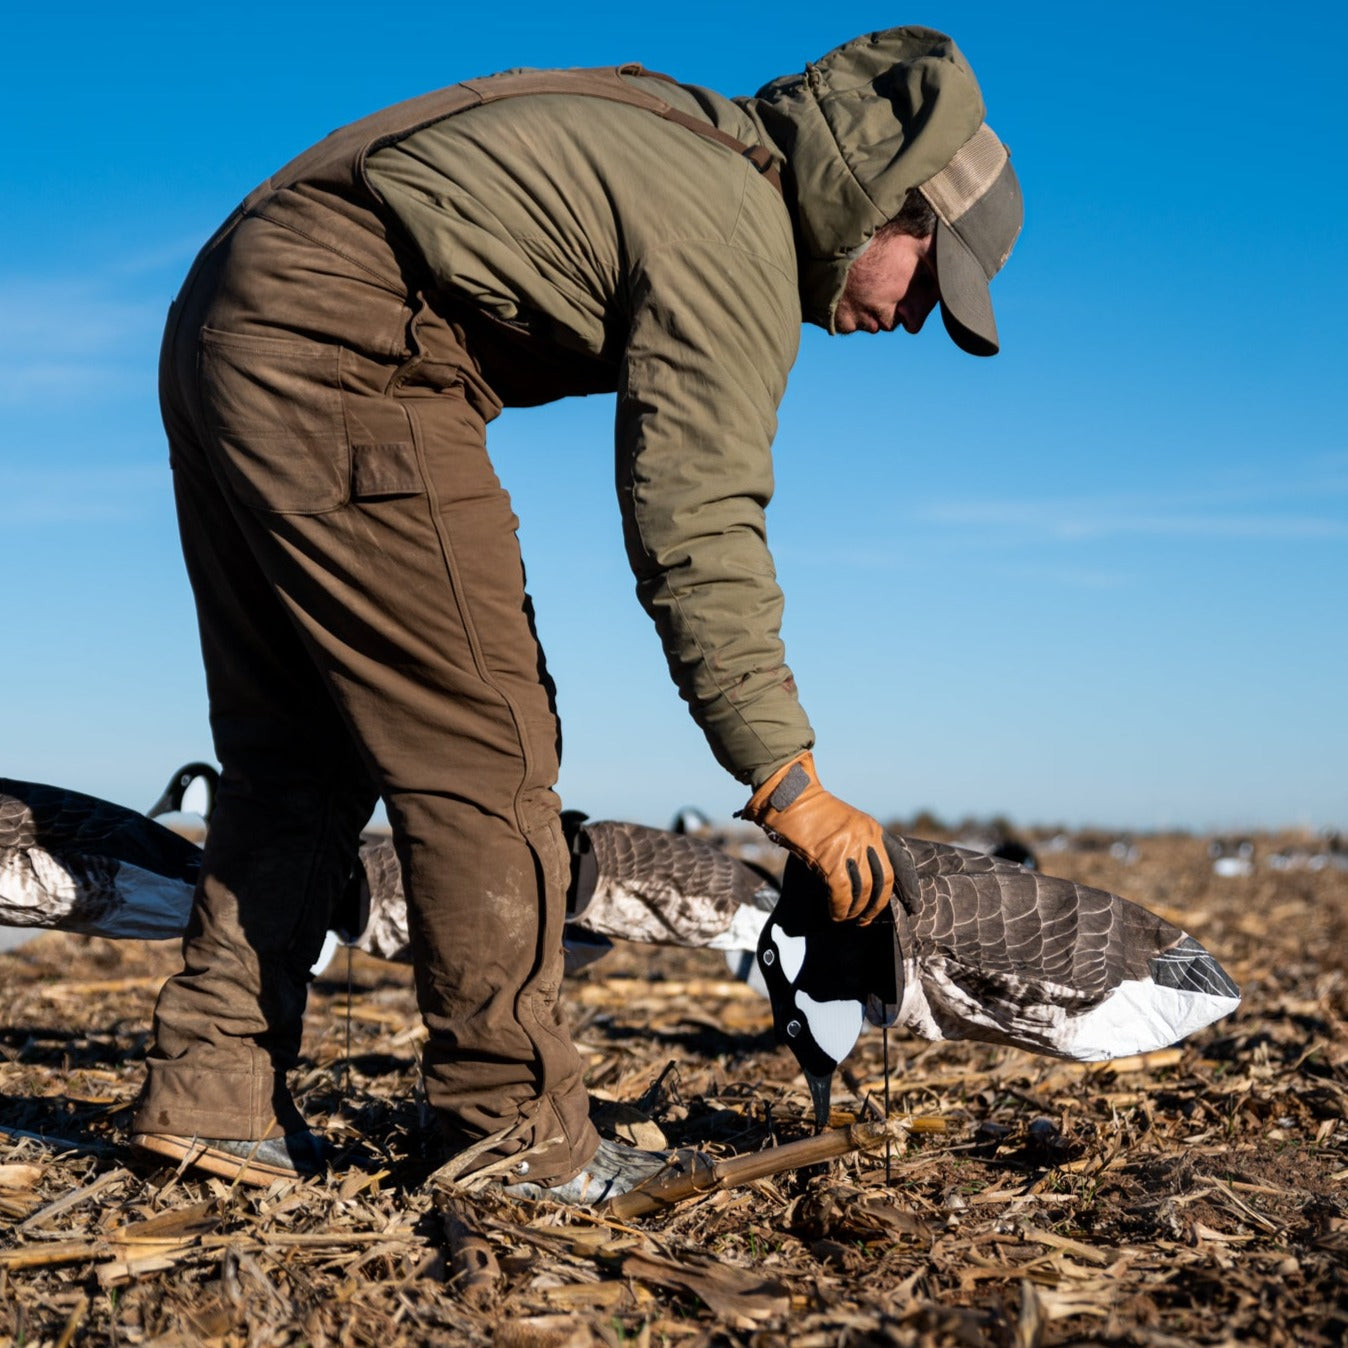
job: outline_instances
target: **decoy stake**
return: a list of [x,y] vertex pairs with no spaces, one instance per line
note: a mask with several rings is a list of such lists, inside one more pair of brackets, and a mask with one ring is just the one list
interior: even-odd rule
[[[882,1042],[884,1081],[884,1118],[887,1125],[889,1119],[891,1105],[890,1086],[889,1027],[887,1023],[882,1028]],[[892,1185],[892,1136],[887,1128],[885,1140],[886,1187]]]

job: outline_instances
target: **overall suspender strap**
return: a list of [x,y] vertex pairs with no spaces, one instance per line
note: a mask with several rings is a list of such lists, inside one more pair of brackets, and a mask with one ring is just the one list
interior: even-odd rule
[[479,80],[462,82],[458,87],[476,95],[478,102],[474,106],[506,98],[537,94],[571,94],[601,98],[642,108],[720,145],[749,160],[761,175],[781,194],[782,183],[770,152],[764,146],[750,146],[703,119],[674,107],[647,91],[635,88],[624,79],[624,75],[641,76],[677,84],[671,76],[647,70],[637,62],[621,66],[561,71],[550,70],[509,72]]

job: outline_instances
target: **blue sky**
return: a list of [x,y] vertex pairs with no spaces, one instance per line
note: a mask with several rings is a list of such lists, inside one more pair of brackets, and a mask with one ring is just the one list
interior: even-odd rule
[[[516,3],[491,12],[346,4],[30,6],[6,17],[0,105],[9,132],[0,228],[0,516],[9,603],[0,684],[0,774],[56,782],[144,808],[179,761],[211,755],[190,595],[181,570],[154,396],[160,320],[197,247],[254,182],[336,125],[422,90],[509,66],[631,61],[740,94],[868,29],[918,21],[952,32],[979,73],[992,124],[1011,146],[1027,202],[1026,232],[994,289],[1004,353],[990,362],[963,356],[935,322],[920,336],[830,338],[808,329],[782,414],[770,534],[788,601],[784,633],[830,787],[886,819],[919,810],[1137,828],[1348,825],[1348,623],[1348,448],[1342,316],[1348,310],[1341,65],[1348,25],[1340,6],[1307,6],[1291,22],[1255,4],[1087,6],[968,3],[651,7]],[[492,451],[523,520],[522,542],[565,722],[564,798],[591,813],[661,823],[687,802],[726,817],[744,792],[716,766],[669,682],[654,633],[631,593],[612,490],[609,399],[508,413],[493,426]]]

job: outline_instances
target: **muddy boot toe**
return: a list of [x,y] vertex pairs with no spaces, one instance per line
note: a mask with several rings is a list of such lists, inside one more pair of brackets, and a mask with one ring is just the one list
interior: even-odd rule
[[556,1185],[548,1186],[525,1180],[505,1185],[505,1192],[514,1197],[548,1200],[574,1206],[593,1206],[631,1191],[675,1164],[667,1154],[640,1150],[604,1138],[594,1155],[576,1175]]
[[131,1138],[132,1145],[144,1152],[211,1174],[250,1185],[269,1185],[279,1178],[307,1178],[321,1173],[328,1165],[331,1151],[325,1141],[312,1131],[304,1130],[272,1139],[219,1139],[162,1134],[140,1133]]

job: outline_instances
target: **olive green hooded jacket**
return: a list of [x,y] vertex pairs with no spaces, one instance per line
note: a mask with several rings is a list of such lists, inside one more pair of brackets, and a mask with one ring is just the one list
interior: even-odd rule
[[741,155],[641,108],[575,95],[538,95],[507,99],[443,119],[369,155],[366,178],[401,224],[445,294],[563,353],[584,373],[564,393],[616,389],[616,475],[627,549],[641,602],[656,622],[676,684],[722,765],[754,787],[814,740],[779,639],[783,602],[767,543],[764,513],[773,489],[771,446],[802,319],[830,330],[851,261],[877,228],[897,213],[908,190],[942,169],[982,122],[983,104],[974,76],[952,41],[929,29],[901,28],[860,37],[749,97],[735,99],[637,74],[628,79],[749,145],[765,145],[782,175],[781,194]]

